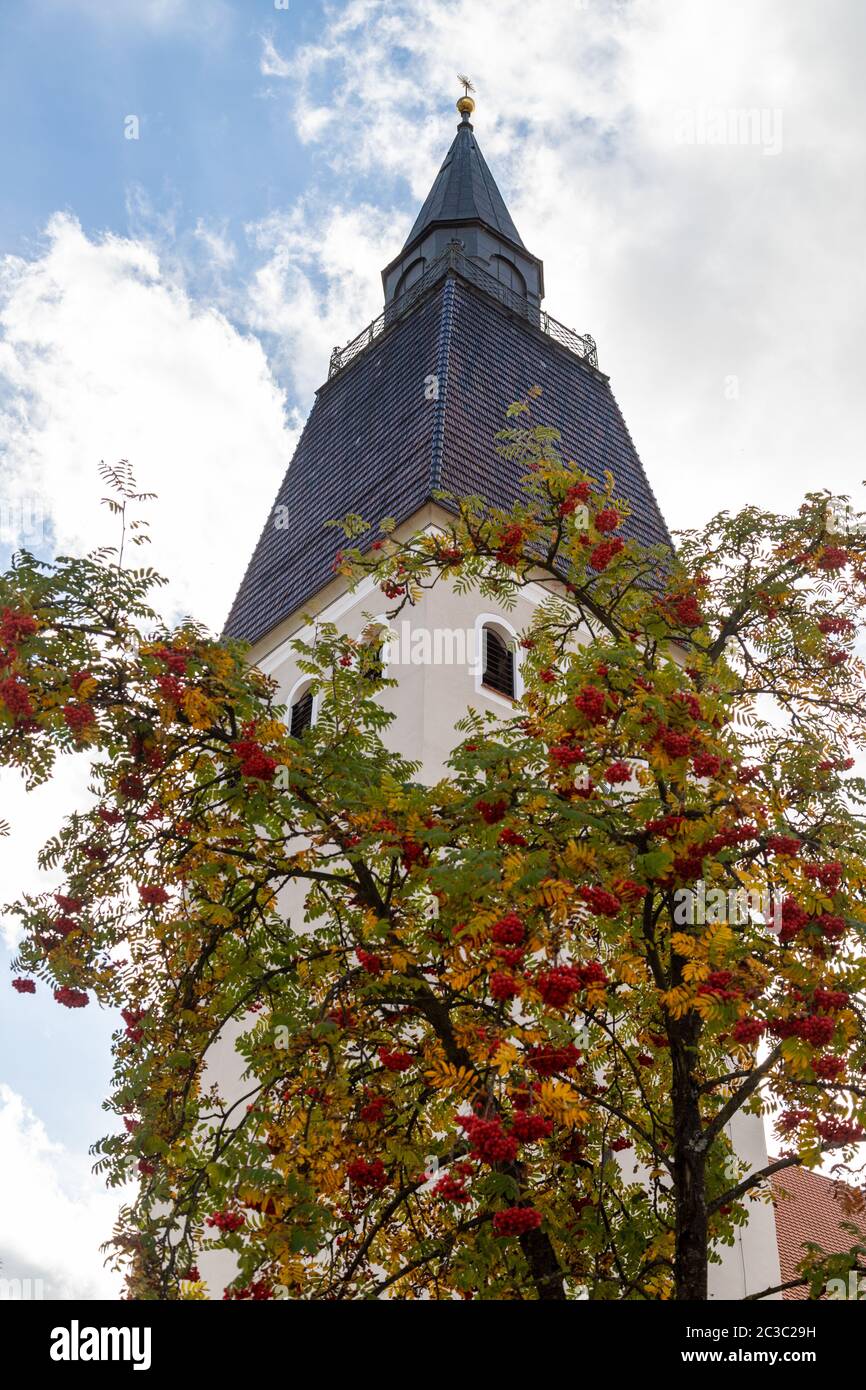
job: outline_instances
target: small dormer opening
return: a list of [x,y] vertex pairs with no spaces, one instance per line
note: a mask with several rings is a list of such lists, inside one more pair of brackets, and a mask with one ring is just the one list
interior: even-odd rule
[[489,271],[499,282],[523,298],[527,296],[526,280],[516,266],[507,257],[497,254],[490,256]]
[[292,737],[298,738],[312,725],[313,709],[313,696],[311,687],[307,686],[296,698],[291,706],[290,733]]
[[485,625],[483,632],[483,666],[482,685],[511,699],[516,697],[514,654],[504,637],[491,626]]

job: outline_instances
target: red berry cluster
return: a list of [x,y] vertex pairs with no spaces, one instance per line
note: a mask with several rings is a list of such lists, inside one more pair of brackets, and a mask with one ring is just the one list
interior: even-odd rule
[[365,1190],[380,1191],[388,1184],[388,1176],[381,1159],[367,1160],[359,1157],[348,1164],[346,1170],[347,1177],[353,1185]]
[[382,1065],[386,1070],[396,1073],[401,1073],[410,1069],[414,1064],[414,1058],[409,1054],[400,1050],[391,1051],[381,1046],[378,1050],[378,1056]]
[[802,846],[800,841],[795,837],[780,835],[775,835],[767,838],[766,845],[767,850],[773,854],[794,857],[798,855]]
[[680,833],[686,818],[680,815],[673,814],[646,822],[645,829],[648,834],[657,835],[667,839],[673,839]]
[[[327,1018],[340,1028],[348,1030],[356,1026],[357,1018],[350,1008],[342,1004],[329,1011]],[[257,1012],[263,1007],[262,1002],[249,1006],[253,1012]]]
[[81,1008],[87,1006],[89,1001],[87,993],[70,986],[64,986],[54,989],[54,997],[57,1002],[69,1008]]
[[591,568],[599,572],[604,571],[610,563],[624,548],[624,541],[618,537],[613,537],[596,545],[590,554],[588,562]]
[[276,760],[267,755],[258,743],[253,740],[247,739],[233,742],[230,747],[240,761],[242,776],[254,780],[269,782],[273,780],[277,766]]
[[849,552],[843,548],[832,546],[828,546],[823,549],[817,560],[818,567],[826,572],[833,572],[843,569],[849,562]]
[[275,1298],[273,1287],[264,1280],[256,1280],[238,1288],[229,1287],[224,1290],[223,1301],[242,1301],[246,1300],[257,1301],[271,1300]]
[[370,953],[360,947],[356,949],[356,954],[360,965],[365,972],[371,975],[379,975],[383,972],[384,965],[381,957],[373,953]]
[[783,1111],[776,1122],[776,1128],[780,1134],[789,1134],[796,1130],[802,1124],[810,1119],[811,1111],[801,1108],[792,1108]]
[[155,907],[163,905],[169,901],[169,893],[160,885],[139,885],[139,894],[142,902],[147,906],[151,906]]
[[559,1047],[552,1044],[540,1044],[530,1048],[527,1054],[527,1066],[540,1076],[552,1076],[567,1070],[575,1066],[580,1057],[580,1052],[571,1044]]
[[733,972],[726,970],[711,972],[707,978],[698,988],[698,993],[712,996],[723,1001],[735,999],[740,996],[741,990],[736,985],[732,990],[731,985],[734,979]]
[[825,914],[816,919],[823,936],[829,940],[839,939],[846,933],[846,923],[844,918],[838,915],[830,914]]
[[722,764],[721,760],[718,756],[703,752],[695,755],[692,762],[692,769],[697,777],[715,777],[719,774]]
[[514,977],[503,971],[496,971],[490,976],[489,989],[492,998],[501,1002],[507,1001],[519,995],[520,991],[520,985]]
[[382,1120],[389,1103],[386,1096],[373,1096],[369,1098],[365,1096],[365,1101],[360,1110],[360,1118],[367,1123],[376,1123]]
[[784,944],[794,939],[809,922],[809,914],[793,899],[785,896],[781,905],[781,926],[779,936],[779,941]]
[[181,704],[184,691],[183,683],[176,677],[171,675],[161,675],[156,678],[156,683],[165,701],[176,706]]
[[35,982],[30,978],[17,977],[12,980],[12,987],[18,992],[22,994],[33,994],[36,990]]
[[499,1163],[509,1162],[515,1158],[518,1150],[518,1140],[503,1130],[501,1118],[497,1117],[487,1120],[475,1115],[458,1116],[457,1122],[467,1135],[471,1156],[492,1166]]
[[621,523],[621,518],[618,512],[615,508],[606,508],[599,511],[595,518],[595,526],[598,531],[604,533],[609,533],[615,531]]
[[36,633],[38,629],[37,621],[27,615],[17,613],[5,606],[0,614],[0,668],[11,665],[18,657],[18,647],[20,643]]
[[622,905],[618,897],[609,891],[601,887],[584,885],[578,891],[579,896],[591,909],[595,915],[611,918],[615,918],[621,910]]
[[94,710],[87,703],[75,704],[71,703],[65,705],[62,712],[67,725],[72,732],[78,734],[94,724],[96,718]]
[[813,881],[817,880],[826,891],[832,895],[836,893],[841,885],[843,870],[842,864],[838,861],[834,861],[824,864],[808,864],[803,867],[804,876]]
[[696,721],[703,718],[703,713],[701,704],[699,699],[693,692],[676,691],[672,697],[672,702],[684,709],[690,718]]
[[766,1030],[767,1025],[764,1021],[756,1019],[741,1019],[736,1022],[732,1030],[732,1036],[738,1043],[753,1043],[758,1041]]
[[619,899],[627,903],[635,903],[643,900],[650,891],[646,885],[629,879],[618,879],[613,882],[612,887]]
[[487,824],[495,824],[503,820],[508,810],[508,803],[504,800],[498,800],[492,803],[484,799],[480,799],[475,804],[475,808]]
[[10,676],[0,682],[0,697],[9,712],[16,720],[32,718],[33,712],[29,690],[25,681],[19,677]]
[[564,743],[560,743],[550,746],[549,751],[550,760],[558,767],[566,768],[585,761],[585,753],[583,749],[577,746]]
[[588,501],[591,494],[591,489],[589,483],[584,481],[569,487],[560,506],[560,512],[563,516],[572,514],[576,508],[578,504],[584,504]]
[[574,705],[589,723],[594,724],[602,721],[607,716],[607,695],[602,689],[593,685],[585,685],[572,700]]
[[502,945],[513,946],[522,945],[526,936],[526,928],[521,918],[516,913],[510,912],[496,922],[491,929],[490,935],[492,940]]
[[845,1145],[862,1142],[866,1137],[866,1132],[860,1124],[853,1121],[834,1118],[828,1118],[818,1122],[817,1129],[820,1136],[828,1144]]
[[703,614],[695,596],[691,594],[676,596],[668,596],[669,605],[677,620],[685,627],[698,627],[703,621]]
[[835,1080],[845,1071],[846,1065],[845,1059],[834,1055],[828,1054],[814,1059],[813,1068],[816,1076],[825,1080]]
[[592,984],[607,984],[607,978],[602,966],[596,961],[583,966],[558,966],[539,974],[536,983],[542,998],[547,1005],[554,1008],[567,1007],[571,1002],[573,995]]
[[448,1171],[439,1178],[432,1190],[434,1195],[444,1201],[457,1203],[462,1205],[470,1201],[471,1197],[465,1186],[465,1181],[473,1172],[472,1165],[465,1162],[459,1162],[451,1165]]
[[127,772],[122,775],[118,782],[118,790],[127,800],[143,800],[146,794],[146,788],[140,775],[135,772]]
[[847,1007],[849,1003],[849,993],[845,990],[832,991],[819,987],[813,992],[813,1008],[830,1012],[837,1012]]
[[157,650],[154,654],[171,673],[176,676],[186,676],[188,661],[192,655],[188,649],[163,647]]
[[528,841],[524,836],[510,828],[505,828],[499,833],[498,842],[500,845],[512,847],[527,847]]
[[125,1028],[126,1036],[136,1043],[140,1042],[143,1036],[143,1031],[140,1025],[144,1015],[144,1010],[132,1006],[121,1010],[121,1016],[126,1026]]
[[245,1225],[245,1217],[241,1213],[226,1210],[215,1213],[207,1218],[207,1226],[215,1228],[224,1233],[232,1233],[237,1231]]
[[803,1017],[776,1021],[770,1024],[770,1031],[779,1038],[795,1036],[807,1041],[812,1047],[823,1047],[829,1043],[833,1035],[835,1025],[832,1019],[825,1016],[815,1015],[808,1015]]
[[493,551],[500,563],[510,567],[515,567],[519,561],[522,547],[524,542],[524,531],[520,525],[512,524],[505,529],[500,537],[498,547]]
[[817,625],[819,630],[822,634],[850,634],[855,630],[855,626],[852,621],[843,617],[835,616],[827,616],[819,620]]
[[663,749],[668,756],[675,759],[688,756],[692,746],[692,741],[689,735],[669,728],[661,727],[658,732],[657,737]]
[[522,1111],[518,1110],[513,1116],[512,1125],[512,1134],[522,1143],[533,1142],[550,1136],[553,1130],[553,1121],[537,1112]]
[[605,778],[609,783],[614,784],[624,783],[630,781],[632,776],[632,770],[629,764],[624,761],[617,761],[608,766],[604,774]]
[[542,1219],[541,1214],[535,1209],[531,1207],[520,1207],[516,1206],[494,1213],[492,1223],[494,1234],[498,1236],[519,1236],[540,1226]]
[[703,843],[701,847],[702,854],[709,855],[715,854],[723,849],[740,845],[758,837],[758,831],[756,826],[749,824],[723,829]]
[[579,971],[574,966],[558,966],[539,974],[536,981],[537,987],[545,1004],[554,1008],[564,1008],[570,1004],[573,996],[583,987]]

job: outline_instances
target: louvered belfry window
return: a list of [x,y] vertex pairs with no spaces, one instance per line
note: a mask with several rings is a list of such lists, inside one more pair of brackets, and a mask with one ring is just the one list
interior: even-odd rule
[[483,635],[484,645],[484,660],[483,685],[511,698],[515,697],[514,653],[510,650],[504,639],[493,629],[485,626]]
[[299,737],[312,725],[313,699],[311,690],[307,689],[296,701],[291,708],[291,715],[290,732],[292,737]]

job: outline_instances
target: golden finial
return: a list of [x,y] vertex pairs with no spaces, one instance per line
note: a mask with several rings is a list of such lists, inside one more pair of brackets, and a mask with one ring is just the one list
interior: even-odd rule
[[475,103],[469,93],[475,90],[471,80],[466,76],[462,74],[458,74],[458,80],[464,88],[464,95],[457,101],[456,105],[464,120],[468,121],[469,117],[475,109]]

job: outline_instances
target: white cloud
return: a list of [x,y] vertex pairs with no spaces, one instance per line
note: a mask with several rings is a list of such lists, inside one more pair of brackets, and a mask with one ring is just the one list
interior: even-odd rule
[[284,424],[284,402],[258,340],[241,334],[219,311],[198,307],[179,286],[165,279],[155,252],[144,243],[111,236],[91,242],[72,217],[56,215],[48,226],[45,252],[31,262],[7,257],[0,278],[0,377],[5,378],[6,394],[0,409],[0,441],[7,449],[3,491],[26,487],[46,499],[60,549],[77,550],[116,539],[110,516],[98,503],[104,491],[96,471],[100,459],[130,458],[141,486],[160,495],[149,511],[153,544],[139,554],[172,579],[166,602],[215,626],[221,625],[291,454],[293,437]]
[[42,1279],[45,1299],[79,1299],[118,1298],[122,1280],[105,1267],[98,1247],[110,1238],[119,1207],[132,1194],[116,1190],[106,1191],[101,1179],[92,1175],[90,1157],[74,1153],[51,1140],[43,1124],[19,1095],[0,1081],[0,1256],[3,1279]]
[[[26,894],[36,894],[60,888],[63,880],[56,870],[43,872],[38,868],[38,855],[48,838],[59,830],[64,818],[75,810],[84,811],[93,801],[88,792],[89,760],[85,755],[65,758],[57,762],[51,781],[32,791],[27,792],[23,779],[16,770],[0,768],[0,803],[3,809],[3,818],[10,824],[10,834],[0,839],[0,905],[11,903]],[[11,950],[20,940],[19,920],[5,915],[0,918],[0,932]],[[0,977],[0,989],[9,988],[8,979]]]
[[[446,93],[457,96],[456,69],[470,71],[477,88],[476,131],[526,244],[545,259],[550,313],[598,338],[602,368],[608,371],[664,509],[674,525],[695,525],[715,510],[752,501],[781,508],[796,506],[802,491],[819,483],[852,491],[863,476],[859,327],[866,305],[861,242],[866,203],[862,166],[864,91],[858,65],[866,33],[866,10],[837,0],[818,8],[808,0],[763,0],[762,5],[694,0],[562,4],[561,0],[501,0],[481,8],[471,0],[352,0],[332,10],[315,42],[271,59],[272,73],[280,72],[300,138],[316,142],[347,190],[356,171],[408,183],[415,205],[426,194],[453,132],[441,115]],[[710,121],[719,112],[761,111],[778,152],[766,154],[761,144],[686,143],[681,123]],[[383,265],[401,244],[393,235]]]
[[301,399],[308,399],[325,377],[331,349],[353,337],[382,310],[381,271],[409,230],[409,221],[368,206],[315,208],[302,199],[286,213],[274,215],[247,229],[257,249],[265,258],[246,288],[245,315],[252,330],[272,336],[274,353]]
[[262,49],[260,61],[260,72],[266,76],[274,76],[282,78],[291,76],[293,66],[279,54],[271,37],[264,35],[262,41]]

